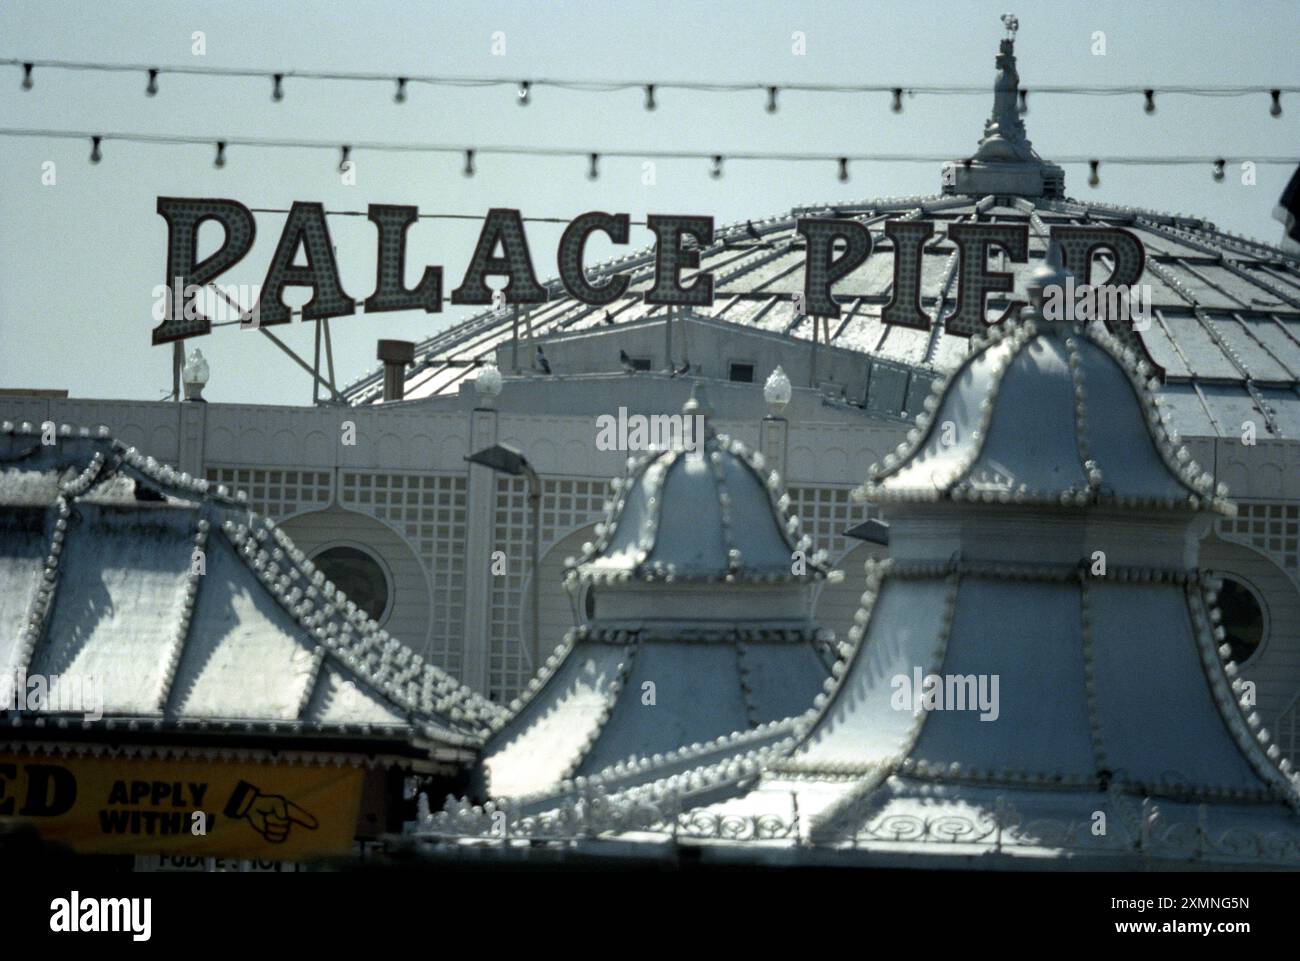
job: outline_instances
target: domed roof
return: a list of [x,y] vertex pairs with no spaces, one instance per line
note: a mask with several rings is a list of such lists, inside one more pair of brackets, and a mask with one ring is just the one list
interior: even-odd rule
[[971,353],[943,384],[937,384],[907,441],[873,468],[859,494],[872,502],[942,500],[996,503],[1211,508],[1230,513],[1224,484],[1217,485],[1180,444],[1177,432],[1169,428],[1148,364],[1123,347],[1098,323],[1086,327],[1028,317],[1041,307],[1043,290],[1051,285],[1064,288],[1067,274],[1053,265],[1042,266],[1030,287],[1036,306],[1025,309],[1026,320],[990,328],[987,338],[976,338]]
[[697,383],[682,415],[701,418],[703,437],[693,437],[691,449],[664,449],[630,460],[628,476],[611,481],[617,499],[609,504],[605,521],[597,527],[597,542],[584,544],[583,556],[570,564],[571,576],[588,583],[639,581],[801,582],[827,576],[823,551],[797,565],[795,551],[808,551],[812,540],[800,532],[800,518],[791,512],[777,472],[769,470],[761,454],[726,436],[715,434],[709,422],[711,412],[702,386]]
[[[781,335],[803,345],[815,338],[812,320],[793,310],[793,296],[803,290],[806,249],[795,223],[803,216],[854,219],[872,232],[872,256],[834,286],[844,312],[831,327],[829,346],[862,352],[874,372],[882,364],[888,375],[870,378],[866,396],[848,399],[880,417],[915,411],[932,381],[962,364],[971,348],[968,337],[946,335],[944,316],[952,311],[957,290],[957,247],[947,231],[960,222],[1024,225],[1029,229],[1027,260],[998,265],[1013,277],[1013,290],[988,295],[987,311],[998,317],[1013,300],[1023,300],[1029,276],[1046,255],[1050,230],[1059,226],[1121,227],[1136,236],[1146,254],[1138,284],[1150,292],[1152,321],[1132,342],[1162,374],[1161,390],[1176,428],[1185,436],[1236,436],[1244,416],[1259,421],[1264,437],[1300,436],[1300,367],[1294,359],[1300,340],[1300,264],[1293,253],[1221,230],[1200,217],[1067,197],[1062,169],[1038,157],[1026,140],[1023,120],[1008,107],[1014,58],[1002,51],[991,117],[975,154],[946,165],[939,192],[930,195],[813,202],[779,214],[717,227],[712,242],[699,249],[699,271],[714,276],[713,304],[679,311]],[[548,301],[527,310],[530,338],[606,330],[616,337],[621,326],[667,315],[666,306],[644,303],[644,293],[654,284],[655,248],[649,246],[588,268],[592,281],[620,275],[630,280],[623,296],[600,310],[573,298],[557,278],[547,282]],[[512,339],[512,315],[485,310],[419,343],[405,382],[406,399],[452,394]],[[932,220],[936,233],[922,250],[919,303],[931,322],[928,330],[881,323],[881,310],[890,300],[895,274],[895,244],[884,232],[887,220]],[[345,389],[345,397],[354,404],[380,403],[384,373],[378,368]]]

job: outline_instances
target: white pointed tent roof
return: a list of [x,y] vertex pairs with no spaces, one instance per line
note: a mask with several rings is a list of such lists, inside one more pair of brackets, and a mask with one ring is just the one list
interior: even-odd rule
[[42,712],[12,712],[0,721],[7,728],[68,727],[293,735],[308,738],[337,734],[430,739],[441,745],[473,748],[499,710],[392,639],[321,575],[284,533],[221,488],[140,456],[98,432],[61,427],[55,444],[42,444],[41,428],[5,423],[0,431],[0,668],[13,672],[100,679],[104,698],[102,720]]
[[[1043,503],[1035,499],[915,497],[903,487],[889,506],[892,560],[868,566],[867,591],[848,663],[836,664],[832,688],[800,730],[798,746],[779,759],[742,756],[555,812],[542,831],[579,824],[589,831],[659,831],[676,819],[679,834],[750,841],[776,859],[874,858],[902,854],[1100,858],[1113,865],[1127,858],[1253,865],[1300,863],[1300,792],[1293,772],[1260,724],[1221,642],[1214,582],[1195,570],[1195,547],[1202,523],[1188,511],[1151,511],[1146,500],[1156,484],[1181,489],[1180,470],[1156,457],[1162,439],[1150,433],[1142,374],[1103,332],[1041,322],[1032,316],[987,343],[951,380],[937,407],[974,400],[968,368],[1001,370],[1012,362],[1022,390],[996,392],[997,376],[981,381],[992,394],[990,446],[1005,410],[1025,441],[1065,447],[1039,449],[1043,466],[1070,466],[1076,434],[1070,416],[1075,371],[1086,368],[1096,386],[1084,396],[1111,404],[1098,390],[1109,386],[1124,399],[1106,408],[1122,419],[1108,424],[1127,445],[1112,452],[1137,462],[1120,471],[1122,496]],[[872,479],[877,486],[907,475],[930,448],[923,444]],[[1110,558],[1101,570],[1088,562],[1103,547]],[[1038,469],[1038,462],[1011,457],[1011,468]]]
[[[515,811],[537,810],[593,785],[624,786],[790,740],[793,716],[805,714],[830,672],[829,636],[811,621],[808,589],[826,573],[817,557],[794,573],[795,551],[808,548],[775,474],[766,472],[760,455],[708,428],[700,455],[687,450],[656,451],[632,461],[628,476],[614,482],[615,497],[597,539],[570,568],[570,588],[596,591],[596,618],[567,638],[495,731],[484,751],[483,768],[492,796],[511,799]],[[707,416],[707,402],[694,395],[685,412]]]
[[[937,384],[907,441],[885,459],[883,469],[861,489],[861,495],[875,503],[928,500],[1074,505],[1091,504],[1193,509],[1227,506],[1211,480],[1166,424],[1169,418],[1159,396],[1143,389],[1143,382],[1154,389],[1149,366],[1100,328],[1087,337],[1036,336],[1032,324],[1015,329],[989,328],[989,342],[979,341],[946,383]],[[1029,284],[1034,297],[1052,284],[1064,290],[1066,274],[1053,262],[1040,267]],[[1116,364],[1111,353],[1122,351],[1123,365]]]
[[[712,411],[703,385],[697,381],[681,415],[696,425],[689,445],[655,451],[628,461],[629,475],[611,482],[616,499],[607,505],[606,520],[597,527],[597,542],[584,544],[582,557],[569,563],[569,581],[607,585],[601,596],[628,582],[790,584],[800,588],[827,575],[824,552],[811,556],[797,573],[792,557],[811,548],[811,540],[800,532],[801,520],[791,512],[778,475],[768,468],[762,455],[728,437],[715,435],[711,422]],[[797,604],[789,608],[789,617],[804,617]],[[689,612],[690,620],[699,620],[699,612]]]

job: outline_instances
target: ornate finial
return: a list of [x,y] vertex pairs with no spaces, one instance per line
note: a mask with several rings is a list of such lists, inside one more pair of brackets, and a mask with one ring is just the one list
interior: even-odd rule
[[1019,27],[1018,17],[1008,12],[1000,17],[1007,33],[1000,42],[995,64],[993,109],[984,127],[984,134],[974,155],[945,165],[943,175],[943,193],[983,196],[990,194],[1029,197],[1060,197],[1064,195],[1064,173],[1059,166],[1043,161],[1034,150],[1027,136],[1022,116],[1022,98],[1028,91],[1021,91],[1015,56],[1015,37]]
[[1050,243],[1042,264],[1030,273],[1027,284],[1027,291],[1031,306],[1024,309],[1035,319],[1046,319],[1043,311],[1044,301],[1048,291],[1054,289],[1063,292],[1066,288],[1066,284],[1069,273],[1062,265],[1059,243]]
[[714,412],[708,399],[705,387],[699,380],[693,382],[691,395],[682,408],[682,413],[691,416],[702,416],[707,420],[712,417]]

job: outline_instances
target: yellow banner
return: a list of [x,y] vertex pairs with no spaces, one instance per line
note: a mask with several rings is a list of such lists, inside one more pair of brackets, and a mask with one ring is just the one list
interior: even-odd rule
[[86,758],[51,758],[0,754],[0,819],[32,823],[46,840],[65,843],[78,852],[100,854],[146,854],[155,853],[291,860],[305,856],[351,851],[361,800],[362,770],[351,767],[314,767],[244,763]]

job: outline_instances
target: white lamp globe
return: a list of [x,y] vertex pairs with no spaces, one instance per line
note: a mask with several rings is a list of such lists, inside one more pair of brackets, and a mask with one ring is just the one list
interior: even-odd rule
[[502,392],[503,380],[501,373],[494,363],[489,362],[481,368],[474,381],[475,390],[484,400],[489,401],[496,397]]
[[790,379],[779,364],[771,373],[764,384],[764,396],[772,416],[778,416],[788,405],[792,398],[792,385]]

